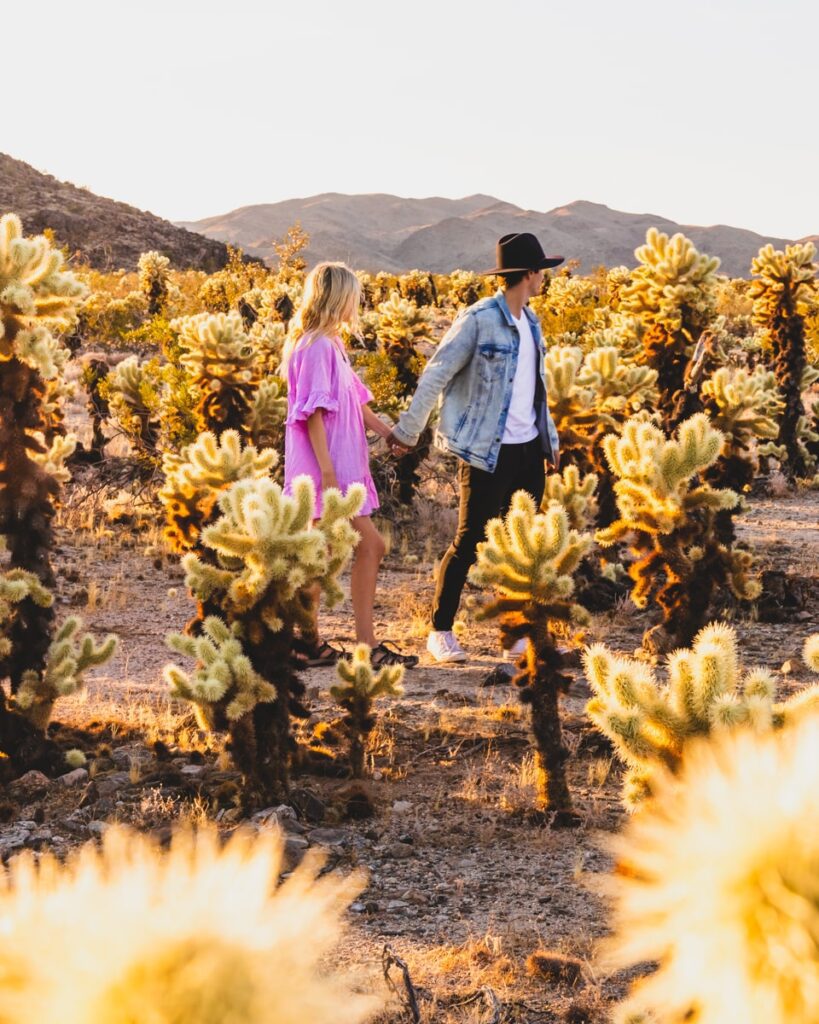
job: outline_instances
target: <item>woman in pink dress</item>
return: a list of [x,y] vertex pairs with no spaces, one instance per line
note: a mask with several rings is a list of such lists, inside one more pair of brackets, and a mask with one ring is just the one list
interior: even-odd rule
[[[385,551],[384,541],[369,518],[379,503],[370,471],[367,429],[385,438],[392,429],[368,407],[373,397],[352,368],[339,333],[343,325],[357,331],[361,289],[357,276],[344,264],[324,262],[316,266],[306,278],[302,302],[291,323],[282,358],[282,372],[288,376],[288,411],[285,436],[285,493],[289,493],[297,476],[311,476],[316,490],[316,516],[321,515],[322,491],[335,486],[345,492],[353,482],[363,484],[366,492],[364,505],[353,523],[360,536],[351,571],[351,592],[357,640],[371,646],[373,664],[402,664],[411,668],[417,664],[417,657],[403,655],[383,643],[375,643],[373,609],[378,570]],[[341,652],[315,638],[306,651],[308,664],[333,665]]]

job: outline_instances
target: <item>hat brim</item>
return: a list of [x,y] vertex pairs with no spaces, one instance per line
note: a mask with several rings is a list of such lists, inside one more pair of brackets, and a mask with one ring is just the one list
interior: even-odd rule
[[564,262],[565,258],[561,256],[555,256],[551,257],[544,257],[537,266],[496,268],[480,272],[478,276],[495,276],[512,273],[535,271],[551,268],[558,266]]

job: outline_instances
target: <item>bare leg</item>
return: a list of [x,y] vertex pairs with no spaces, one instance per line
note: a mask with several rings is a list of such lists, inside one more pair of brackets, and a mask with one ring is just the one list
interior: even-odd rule
[[361,538],[356,548],[351,574],[351,595],[354,612],[357,642],[367,643],[371,648],[375,646],[373,615],[373,608],[378,570],[385,553],[385,543],[373,524],[369,516],[360,516],[352,520],[353,525],[359,533]]

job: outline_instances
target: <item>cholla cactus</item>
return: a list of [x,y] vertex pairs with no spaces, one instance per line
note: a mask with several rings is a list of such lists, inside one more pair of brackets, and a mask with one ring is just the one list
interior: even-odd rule
[[[760,442],[768,442],[777,438],[779,433],[778,417],[782,408],[774,374],[760,365],[751,371],[743,367],[721,367],[703,384],[701,392],[703,402],[715,428],[721,431],[724,438],[722,451],[708,477],[711,482],[742,492],[750,488],[759,466]],[[763,447],[763,454],[769,450]]]
[[438,306],[438,297],[435,282],[431,273],[414,269],[400,276],[398,280],[398,289],[401,297],[409,300],[419,306]]
[[181,361],[188,371],[201,396],[197,409],[200,430],[215,430],[233,429],[246,432],[253,395],[257,384],[257,356],[238,313],[218,313],[214,314],[200,314],[175,321],[172,326],[179,332],[179,343],[183,351]]
[[605,414],[620,422],[644,408],[654,407],[658,399],[656,370],[646,366],[639,366],[627,363],[618,348],[610,345],[596,347],[585,355],[577,380],[579,387],[593,389],[595,400]]
[[564,664],[551,628],[553,623],[582,623],[588,620],[586,611],[571,600],[574,587],[572,575],[591,545],[591,536],[571,529],[565,509],[554,504],[539,514],[533,500],[525,491],[516,492],[506,519],[492,519],[487,526],[487,541],[478,546],[477,562],[470,572],[471,581],[495,591],[495,598],[482,608],[481,618],[500,618],[503,647],[509,648],[520,637],[527,637],[527,650],[514,681],[521,689],[521,701],[530,705],[536,755],[540,808],[555,813],[555,825],[575,824],[565,770],[567,749],[563,746],[558,701],[559,692],[566,689],[570,680],[559,671]]
[[134,447],[139,457],[152,464],[157,455],[160,429],[159,411],[162,395],[161,367],[157,359],[141,361],[136,355],[125,358],[110,371],[99,387],[101,397],[107,404],[113,419]]
[[[0,574],[0,659],[5,659],[12,651],[12,642],[6,635],[15,613],[15,607],[24,601],[29,600],[40,607],[49,608],[53,605],[53,595],[49,589],[43,586],[36,575],[21,569],[12,569]],[[5,549],[0,537],[0,551]]]
[[384,666],[377,670],[372,667],[370,649],[366,644],[358,644],[354,650],[351,660],[340,659],[336,667],[342,685],[330,687],[330,696],[345,710],[344,727],[350,740],[349,757],[351,773],[355,779],[364,776],[366,741],[376,722],[373,709],[374,701],[380,697],[390,696],[397,697],[404,693],[401,684],[404,674],[403,666]]
[[280,378],[269,377],[260,381],[251,401],[247,423],[248,430],[254,445],[258,447],[272,446],[280,439],[281,429],[287,414],[287,396],[283,392]]
[[[681,424],[674,439],[669,439],[652,422],[640,417],[631,418],[624,426],[622,436],[608,435],[603,442],[605,455],[618,481],[614,485],[620,518],[595,536],[604,547],[628,538],[636,558],[628,570],[635,584],[632,593],[633,602],[641,609],[654,599],[661,609],[665,634],[676,645],[687,645],[704,624],[714,589],[727,585],[737,598],[749,600],[759,595],[759,583],[749,575],[753,557],[747,551],[735,550],[721,541],[714,524],[718,512],[738,508],[739,496],[731,489],[716,489],[696,479],[717,460],[724,441],[723,435],[712,427],[706,414],[700,413]],[[652,639],[647,633],[644,643]]]
[[804,422],[805,412],[801,394],[804,370],[806,366],[805,303],[817,292],[815,255],[816,251],[812,243],[788,245],[784,252],[774,250],[772,245],[764,246],[752,263],[751,271],[758,277],[752,282],[749,294],[753,300],[753,322],[765,330],[774,354],[774,370],[784,401],[784,410],[781,416],[778,441],[787,450],[787,470],[791,477],[804,476],[808,473],[804,451],[799,442],[800,419]]
[[600,290],[597,282],[585,277],[575,277],[568,273],[559,272],[549,280],[541,295],[532,299],[530,305],[541,320],[544,336],[548,338],[567,333],[581,334],[593,324],[599,322],[600,312]]
[[570,464],[560,473],[549,474],[546,480],[543,504],[545,508],[554,503],[564,508],[571,528],[582,532],[592,528],[597,512],[595,492],[598,481],[596,474],[589,473],[582,476],[576,466]]
[[379,1008],[379,1000],[360,994],[325,966],[338,939],[344,908],[363,886],[360,874],[318,876],[319,862],[310,857],[282,884],[279,880],[287,866],[279,833],[252,835],[240,829],[224,844],[214,829],[176,833],[168,853],[144,836],[117,826],[105,832],[101,849],[90,843],[63,862],[48,854],[16,857],[3,876],[0,892],[0,956],[4,965],[0,985],[4,1023],[118,1024],[147,1020],[192,1024],[361,1024]]
[[150,251],[142,254],[138,262],[139,288],[147,299],[149,316],[155,316],[160,313],[168,300],[170,285],[170,262],[167,257],[155,251]]
[[664,773],[656,779],[656,798],[631,820],[623,836],[612,842],[619,866],[614,882],[614,933],[608,944],[608,967],[625,969],[655,961],[657,969],[639,979],[618,1020],[649,1020],[672,1024],[687,1020],[707,1024],[741,1021],[745,1024],[811,1024],[819,1018],[819,906],[816,893],[816,865],[819,860],[819,830],[815,813],[819,771],[819,721],[811,715],[787,733],[758,736],[745,730],[724,736],[719,743],[698,742],[687,752],[681,774]]
[[[68,354],[51,330],[70,327],[86,291],[73,275],[63,270],[63,257],[44,236],[23,238],[21,222],[13,213],[0,218],[0,535],[6,538],[10,568],[31,571],[47,588],[55,582],[50,563],[54,509],[60,483],[49,471],[49,453],[41,438],[50,432],[45,410],[46,382],[59,374]],[[0,661],[0,678],[10,678],[12,690],[17,691],[25,671],[43,672],[53,625],[53,610],[27,597],[19,605],[7,636],[12,651]]]
[[166,453],[163,459],[165,482],[159,494],[166,511],[167,524],[165,535],[177,551],[187,551],[195,546],[203,528],[210,521],[219,493],[231,484],[242,479],[257,479],[266,477],[279,461],[277,451],[270,449],[257,450],[254,446],[243,447],[238,431],[229,430],[223,432],[219,438],[208,432],[201,434],[195,443],[185,447],[180,454]]
[[400,387],[404,395],[413,393],[425,361],[418,349],[418,343],[429,340],[430,328],[430,314],[410,300],[403,297],[397,291],[391,293],[389,299],[376,307],[379,316],[378,335],[384,351],[396,367]]
[[646,244],[634,252],[641,264],[631,273],[631,281],[619,293],[619,310],[638,317],[645,327],[643,342],[645,363],[657,371],[660,396],[659,407],[663,414],[665,428],[671,432],[687,416],[696,411],[696,393],[685,389],[685,371],[695,344],[713,316],[715,311],[718,259],[700,253],[684,235],[676,234],[671,238],[651,227],[647,233]]
[[167,639],[168,646],[178,653],[196,659],[197,667],[190,675],[173,665],[166,666],[164,674],[172,697],[184,699],[193,703],[200,726],[205,729],[227,728],[230,723],[237,722],[252,711],[258,703],[274,701],[277,695],[275,687],[256,672],[243,648],[240,623],[236,622],[230,628],[218,616],[208,616],[201,625],[202,633],[196,637],[180,634],[170,634]]
[[587,713],[598,728],[613,741],[616,751],[628,766],[623,795],[626,808],[632,811],[643,799],[652,795],[655,774],[661,767],[677,772],[687,745],[696,736],[707,736],[722,729],[750,726],[760,733],[792,723],[819,706],[819,685],[812,686],[784,703],[776,703],[776,677],[765,668],[741,669],[736,635],[731,627],[714,622],[698,634],[691,649],[676,650],[668,659],[668,681],[663,685],[645,663],[616,655],[600,643],[588,648],[584,656],[585,673],[595,695],[587,707]]
[[114,655],[118,639],[113,635],[109,635],[98,645],[91,634],[78,635],[82,624],[78,617],[69,617],[56,632],[47,652],[46,663],[42,672],[29,671],[25,672],[15,698],[15,704],[24,716],[42,732],[46,729],[55,702],[58,698],[75,693],[84,686],[84,674],[88,669],[104,664]]
[[456,308],[471,306],[487,294],[491,294],[491,289],[487,284],[487,279],[471,271],[455,270],[449,275],[447,283],[447,297]]
[[[241,642],[254,674],[275,688],[275,699],[265,699],[255,676],[249,678],[249,697],[256,702],[236,718],[225,708],[225,725],[230,734],[232,753],[246,780],[246,804],[284,799],[289,785],[289,757],[293,746],[289,715],[306,716],[301,700],[305,689],[295,676],[292,651],[295,628],[311,628],[312,591],[320,588],[330,606],[343,598],[337,577],[349,560],[359,536],[351,524],[364,498],[363,486],[353,485],[344,498],[336,489],[325,492],[321,518],[314,522],[315,496],[312,481],[306,477],[297,478],[292,496],[284,495],[279,485],[257,473],[264,453],[259,456],[245,452],[248,474],[218,493],[218,517],[202,530],[196,549],[183,557],[186,582],[198,602],[198,622],[204,624],[212,616],[219,616]],[[172,667],[165,673],[178,690],[184,674]],[[206,455],[212,466],[218,455],[210,442],[198,455]],[[233,702],[235,695],[228,689],[222,697]],[[219,667],[220,678],[227,680],[227,669]]]
[[580,347],[554,346],[545,353],[545,370],[550,409],[561,443],[561,458],[584,469],[592,468],[594,448],[604,433],[615,427],[615,421],[595,403],[595,392],[592,386],[581,386],[579,379],[585,355]]

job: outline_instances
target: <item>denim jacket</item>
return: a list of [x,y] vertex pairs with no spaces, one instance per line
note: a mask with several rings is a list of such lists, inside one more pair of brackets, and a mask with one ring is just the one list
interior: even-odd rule
[[[442,396],[436,443],[476,467],[491,472],[495,470],[510,404],[518,356],[519,335],[502,291],[469,307],[461,314],[444,337],[424,369],[409,407],[401,416],[393,430],[395,438],[410,447],[416,444],[438,400]],[[545,349],[537,316],[524,305],[539,354],[535,398],[536,422],[545,456],[554,464],[559,450],[559,439],[547,405],[544,359]]]

